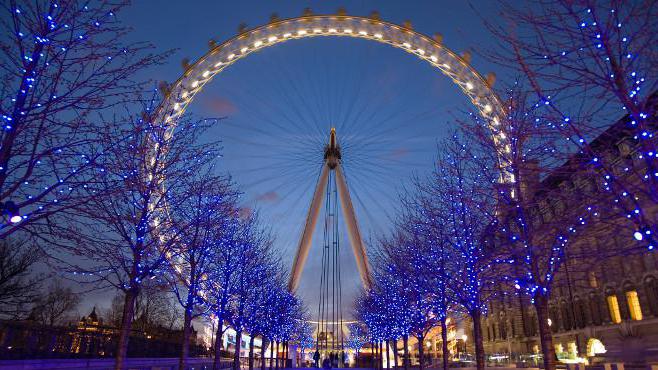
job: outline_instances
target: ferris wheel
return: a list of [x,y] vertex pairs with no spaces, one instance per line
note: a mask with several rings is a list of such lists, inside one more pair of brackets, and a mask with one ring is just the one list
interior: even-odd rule
[[[445,47],[440,36],[429,37],[413,30],[410,24],[398,25],[382,21],[376,12],[369,17],[350,16],[341,11],[334,15],[315,15],[308,10],[301,17],[286,19],[272,18],[268,24],[252,29],[242,29],[238,35],[222,43],[211,43],[211,50],[192,64],[185,63],[183,76],[165,89],[165,98],[154,116],[173,127],[186,111],[202,115],[225,116],[216,129],[225,149],[220,169],[229,173],[244,193],[244,209],[258,209],[264,223],[271,227],[278,248],[291,268],[289,289],[302,291],[302,297],[318,302],[318,334],[324,330],[325,350],[329,350],[328,332],[334,333],[332,350],[341,342],[344,301],[361,286],[367,287],[369,279],[368,252],[389,229],[396,210],[397,195],[414,175],[421,175],[432,170],[437,141],[454,130],[449,124],[455,114],[467,104],[473,105],[484,119],[503,155],[510,150],[500,116],[503,111],[499,100],[491,88],[493,77],[484,78],[471,66],[469,54],[460,56]],[[462,101],[446,99],[443,92],[449,89],[462,92]],[[310,275],[303,274],[308,257]],[[510,175],[503,174],[502,181],[514,181]]]

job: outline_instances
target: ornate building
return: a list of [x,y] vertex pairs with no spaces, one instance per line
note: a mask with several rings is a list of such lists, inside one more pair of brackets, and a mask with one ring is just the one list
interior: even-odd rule
[[[119,329],[103,321],[97,314],[95,307],[89,315],[82,317],[76,325],[62,326],[51,326],[43,325],[32,320],[0,320],[0,359],[31,359],[54,358],[95,358],[110,357],[114,355],[118,339]],[[159,326],[154,326],[148,332],[133,329],[130,336],[130,345],[128,349],[128,357],[177,357],[180,351],[181,330],[164,328]],[[197,342],[197,332],[193,327],[190,339],[190,356],[208,355],[207,348]]]
[[[620,360],[628,363],[642,363],[648,360],[658,361],[658,255],[645,249],[634,252],[628,250],[634,243],[632,226],[616,227],[620,221],[607,219],[578,233],[570,242],[565,254],[565,260],[555,280],[549,311],[549,321],[558,358],[564,362],[609,362]],[[517,361],[539,361],[540,349],[536,314],[529,298],[511,294],[490,304],[487,317],[483,321],[485,349],[494,358]],[[545,222],[559,222],[560,217],[568,213],[565,209],[573,206],[567,200],[605,193],[596,182],[590,171],[577,163],[580,159],[572,158],[564,166],[537,183],[539,189],[535,195],[538,216]],[[642,162],[638,159],[623,120],[619,120],[591,143],[601,152],[606,153],[608,163],[613,163],[617,177],[629,169],[642,167]],[[657,209],[645,209],[652,219],[656,219]],[[601,205],[611,200],[603,199]],[[577,171],[568,171],[574,168],[582,169]]]

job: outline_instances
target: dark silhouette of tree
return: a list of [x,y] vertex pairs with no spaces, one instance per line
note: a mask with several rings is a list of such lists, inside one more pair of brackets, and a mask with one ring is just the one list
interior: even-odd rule
[[35,319],[43,325],[52,326],[65,324],[67,320],[71,320],[80,301],[80,295],[76,293],[69,287],[62,286],[61,282],[55,280],[41,296],[37,298],[32,309],[32,314]]
[[[173,330],[181,326],[181,320],[182,314],[171,296],[167,287],[154,279],[149,279],[144,282],[136,299],[135,304],[133,328],[143,332],[150,332],[162,328]],[[124,293],[119,293],[113,297],[110,307],[103,314],[106,323],[115,327],[121,327],[124,299]]]
[[41,279],[35,275],[33,269],[37,263],[42,260],[43,255],[39,249],[34,248],[32,244],[24,241],[13,238],[10,239],[0,240],[0,315],[6,317],[15,318],[26,312],[38,296],[39,292]]

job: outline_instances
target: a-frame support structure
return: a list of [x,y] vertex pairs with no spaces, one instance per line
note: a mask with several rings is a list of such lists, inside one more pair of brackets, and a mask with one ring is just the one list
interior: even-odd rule
[[350,243],[355,257],[358,270],[364,287],[368,288],[370,284],[370,271],[367,256],[342,168],[340,148],[337,141],[335,129],[331,128],[329,142],[325,148],[324,160],[320,176],[313,195],[293,263],[288,287],[290,291],[295,291],[298,286],[305,263],[309,253],[317,221],[328,184],[330,171],[334,171],[337,190],[340,200],[343,215],[347,229]]

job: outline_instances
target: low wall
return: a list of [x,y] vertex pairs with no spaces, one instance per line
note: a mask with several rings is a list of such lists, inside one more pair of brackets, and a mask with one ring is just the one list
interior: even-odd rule
[[[106,370],[114,370],[114,359],[92,359],[86,360],[82,359],[64,360],[45,359],[43,360],[6,360],[0,361],[0,370]],[[125,363],[125,370],[178,370],[178,358],[128,358]],[[192,358],[187,361],[187,370],[212,370],[212,358]],[[222,368],[230,368],[233,362],[226,360],[222,360]]]

